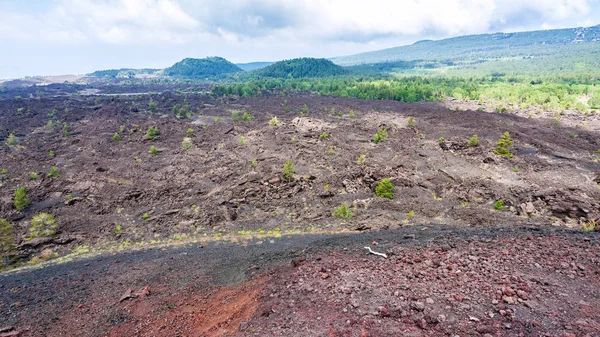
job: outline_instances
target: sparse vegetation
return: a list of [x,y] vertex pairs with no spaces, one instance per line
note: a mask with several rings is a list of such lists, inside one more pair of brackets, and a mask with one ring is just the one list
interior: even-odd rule
[[258,160],[256,158],[251,161],[251,166],[253,169],[257,168],[258,164]]
[[357,160],[357,164],[360,165],[364,165],[366,162],[366,154],[363,154],[359,155],[359,156]]
[[494,204],[494,209],[499,211],[503,211],[505,207],[504,203],[502,199],[498,199]]
[[27,199],[27,191],[24,187],[20,187],[15,190],[15,195],[13,199],[13,203],[18,211],[22,211],[23,210],[29,206],[29,199]]
[[38,174],[35,172],[30,172],[29,177],[30,180],[37,180],[38,178]]
[[19,142],[17,138],[14,133],[10,133],[6,141],[7,145],[11,146],[15,146],[19,144]]
[[319,136],[319,139],[328,139],[329,137],[329,136],[326,132],[322,132]]
[[194,130],[192,128],[188,128],[186,131],[186,136],[188,137],[192,137],[194,134]]
[[58,169],[56,166],[51,166],[49,170],[47,176],[50,178],[55,178],[60,176]]
[[6,168],[2,168],[0,171],[0,174],[4,175],[8,174],[8,170]]
[[480,142],[477,134],[475,134],[469,139],[468,146],[471,147],[475,147],[479,146]]
[[346,202],[343,202],[339,207],[335,208],[333,212],[333,216],[337,218],[352,218],[354,215]]
[[510,158],[513,156],[509,149],[513,144],[513,140],[512,142],[509,132],[505,132],[500,138],[498,142],[496,143],[496,147],[493,151],[495,154]]
[[28,239],[31,239],[39,237],[47,237],[55,235],[58,225],[55,219],[51,214],[42,212],[33,216],[31,220],[30,226],[28,232]]
[[386,128],[380,128],[374,136],[373,140],[375,144],[377,144],[383,141],[385,141],[388,137],[388,132]]
[[153,114],[157,112],[157,105],[151,98],[150,101],[148,104],[148,108],[150,113]]
[[291,181],[295,172],[295,170],[293,162],[289,161],[288,161],[284,164],[282,172],[285,181]]
[[280,120],[276,117],[274,117],[270,119],[268,123],[269,126],[280,126],[281,124]]
[[53,150],[50,150],[48,154],[49,157],[54,158],[55,156],[55,154]]
[[412,219],[415,215],[415,214],[414,210],[410,210],[407,214],[407,218],[410,219]]
[[394,193],[394,187],[389,178],[384,178],[376,187],[375,191],[377,196],[390,199],[393,199]]
[[354,119],[356,116],[354,110],[350,110],[349,113],[349,118]]
[[149,150],[148,151],[149,154],[152,155],[157,155],[158,153],[158,151],[156,147],[154,146],[150,146]]
[[123,232],[123,227],[119,224],[118,223],[115,227],[114,232],[117,234]]
[[0,257],[3,261],[5,266],[9,266],[10,262],[10,257],[15,250],[15,237],[12,224],[9,223],[6,219],[0,218]]
[[143,213],[142,218],[144,221],[148,220],[150,217],[149,213]]
[[146,139],[151,140],[155,139],[159,134],[159,132],[158,127],[150,126],[147,131],[146,135]]
[[242,116],[242,118],[241,116],[242,121],[251,121],[255,119],[255,117],[247,112],[245,111]]
[[188,137],[184,137],[182,141],[182,146],[183,150],[188,150],[193,148],[194,147],[193,144],[192,139]]
[[239,145],[244,145],[245,143],[245,137],[242,135],[240,135],[239,141]]
[[116,132],[113,136],[112,138],[113,140],[118,142],[122,140],[121,136],[120,134]]
[[407,122],[407,126],[412,128],[413,127],[415,126],[415,121],[414,117],[410,116],[412,117],[409,117]]

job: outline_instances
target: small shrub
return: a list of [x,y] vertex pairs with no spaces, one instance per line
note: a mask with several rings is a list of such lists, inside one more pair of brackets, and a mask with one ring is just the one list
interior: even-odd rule
[[118,142],[122,140],[121,136],[120,134],[116,132],[113,136],[112,138],[113,140]]
[[513,145],[513,141],[512,141],[509,133],[505,132],[500,138],[498,142],[496,143],[496,147],[493,151],[495,154],[510,158],[513,156],[508,148],[512,146]]
[[319,136],[320,139],[328,139],[329,135],[325,132],[322,132]]
[[50,158],[51,156],[51,158],[55,157],[55,154],[53,150],[50,150],[48,154]]
[[327,153],[329,155],[333,155],[335,153],[333,148],[330,148]]
[[192,137],[194,134],[194,130],[190,128],[189,127],[186,131],[186,136],[188,137]]
[[514,166],[513,168],[513,172],[518,173],[520,171],[518,166]]
[[150,126],[147,131],[146,135],[146,139],[152,140],[154,139],[158,136],[159,132],[158,128],[156,127]]
[[333,216],[337,218],[350,218],[354,216],[346,202],[343,202],[339,207],[335,208],[333,212]]
[[6,168],[2,168],[0,171],[0,174],[4,175],[8,174],[8,170]]
[[284,179],[284,180],[289,181],[291,181],[295,172],[294,164],[290,161],[288,160],[284,165],[282,171]]
[[407,126],[412,128],[413,127],[415,126],[415,121],[414,117],[409,117],[407,122]]
[[58,225],[54,217],[50,214],[42,212],[37,214],[33,216],[28,232],[29,232],[28,238],[31,239],[39,237],[46,237],[55,235]]
[[252,160],[251,163],[251,167],[255,169],[256,167],[257,169],[258,162],[256,158]]
[[494,209],[499,211],[503,211],[505,207],[502,199],[498,199],[494,204]]
[[414,210],[412,210],[407,213],[407,218],[409,219],[413,218],[415,214]]
[[352,110],[350,110],[349,114],[349,118],[353,119],[357,116],[355,116],[355,112]]
[[239,122],[240,120],[239,112],[240,114],[240,112],[236,110],[230,111],[231,113],[231,117],[233,122]]
[[244,145],[245,143],[245,138],[242,134],[239,139],[239,145]]
[[394,191],[394,187],[389,178],[384,178],[376,187],[375,191],[377,196],[385,198],[392,199],[393,197]]
[[13,203],[18,211],[22,211],[23,210],[29,206],[29,199],[27,199],[27,191],[24,187],[20,187],[15,190],[15,196],[13,202]]
[[119,224],[118,223],[115,227],[114,232],[118,234],[119,233],[123,232],[123,227]]
[[4,262],[5,266],[8,266],[10,261],[9,260],[10,255],[15,251],[15,238],[12,224],[11,224],[5,219],[0,219],[0,257]]
[[241,119],[243,120],[241,121],[251,121],[255,119],[255,117],[247,112],[244,112]]
[[445,142],[445,138],[443,136],[439,138],[439,142],[441,143]]
[[42,251],[40,256],[43,261],[48,261],[58,257],[58,254],[48,248],[47,248]]
[[187,137],[184,137],[182,141],[182,146],[183,150],[188,150],[193,148],[193,144],[191,138]]
[[148,104],[148,108],[151,114],[152,114],[156,113],[157,109],[157,104],[151,99],[149,103]]
[[307,104],[304,104],[302,109],[301,111],[301,115],[305,115],[309,112],[309,108],[308,108]]
[[38,174],[35,172],[31,172],[29,175],[29,179],[32,180],[37,180],[38,178]]
[[152,155],[157,155],[158,153],[158,151],[156,147],[155,146],[151,146],[148,151],[149,154]]
[[276,117],[273,117],[268,123],[269,126],[280,126],[281,124],[280,120]]
[[594,231],[598,226],[598,223],[594,220],[589,220],[591,221],[582,222],[582,227],[583,231],[588,232]]
[[6,143],[10,146],[15,146],[19,144],[19,142],[14,133],[10,133],[8,137]]
[[378,144],[380,142],[385,141],[388,137],[389,136],[387,130],[388,129],[382,128],[380,129],[379,129],[375,135],[373,140],[375,144]]
[[60,175],[56,166],[52,166],[49,170],[47,176],[51,178],[59,177]]
[[424,134],[423,133],[419,133],[418,135],[419,139],[423,139],[424,138]]
[[364,165],[366,162],[366,154],[362,154],[358,157],[357,162],[357,164],[360,165]]
[[472,136],[469,141],[468,144],[469,147],[475,147],[479,146],[480,142],[477,134],[476,134]]
[[149,219],[150,217],[151,216],[147,213],[145,213],[142,215],[142,219],[145,221]]

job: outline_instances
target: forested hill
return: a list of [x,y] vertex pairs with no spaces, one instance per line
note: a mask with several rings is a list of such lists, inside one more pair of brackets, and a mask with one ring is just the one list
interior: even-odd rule
[[[345,66],[363,64],[378,63],[394,61],[429,60],[472,60],[480,58],[489,59],[523,56],[529,57],[553,55],[555,53],[568,53],[570,49],[587,52],[595,48],[600,49],[600,25],[591,27],[562,29],[512,33],[500,33],[464,36],[434,41],[429,40],[421,41],[411,45],[391,48],[377,51],[339,57],[332,59],[334,63]],[[591,48],[581,48],[580,45],[592,45]]]
[[196,78],[211,78],[243,71],[242,69],[225,59],[220,57],[208,57],[202,59],[186,58],[179,62],[168,68],[164,69],[163,74],[169,76]]
[[344,75],[348,74],[348,70],[341,67],[326,59],[310,58],[299,58],[295,59],[280,61],[261,69],[252,72],[252,77],[281,78],[302,78],[325,77]]

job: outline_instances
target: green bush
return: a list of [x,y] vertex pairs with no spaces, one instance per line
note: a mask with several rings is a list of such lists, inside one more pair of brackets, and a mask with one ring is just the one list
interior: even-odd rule
[[251,166],[252,168],[256,168],[258,164],[258,162],[256,158],[251,161]]
[[11,146],[15,146],[19,144],[19,142],[14,133],[10,133],[6,141],[7,145]]
[[392,199],[394,194],[394,187],[389,178],[384,178],[376,187],[375,191],[377,196],[385,198]]
[[322,132],[319,136],[320,139],[326,139],[330,136],[325,132]]
[[52,215],[47,213],[42,212],[33,216],[29,230],[28,240],[39,237],[46,237],[55,235],[58,225],[55,219]]
[[4,175],[8,174],[8,170],[6,168],[2,168],[0,171],[0,174]]
[[157,105],[156,103],[152,101],[152,98],[148,104],[148,107],[151,114],[156,113],[157,109]]
[[247,112],[244,112],[241,119],[243,120],[241,121],[251,121],[255,119],[255,117]]
[[273,117],[268,123],[269,126],[280,126],[281,124],[280,120],[276,117]]
[[59,177],[60,175],[56,166],[52,166],[49,170],[47,176],[51,178]]
[[158,153],[158,151],[156,147],[155,146],[151,146],[148,151],[149,154],[152,155],[157,155]]
[[187,137],[184,137],[182,141],[182,146],[183,150],[188,150],[193,148],[193,144],[191,138]]
[[354,216],[346,202],[343,202],[339,207],[335,208],[333,212],[333,216],[337,218],[350,218]]
[[122,140],[121,136],[120,134],[116,132],[113,136],[112,138],[113,140],[118,142]]
[[37,180],[38,178],[38,174],[35,172],[31,172],[29,175],[29,179],[32,180]]
[[504,210],[505,206],[504,207],[504,203],[502,199],[498,199],[494,204],[494,209],[500,211]]
[[472,136],[469,141],[468,144],[469,147],[475,147],[479,146],[480,142],[477,134],[476,134]]
[[50,158],[51,156],[51,158],[55,157],[55,154],[53,150],[50,150],[48,154]]
[[190,128],[189,127],[186,131],[186,136],[188,137],[192,137],[194,133],[194,130]]
[[407,126],[410,127],[414,127],[415,125],[415,121],[414,117],[409,117],[407,122]]
[[382,128],[377,131],[378,132],[374,135],[374,139],[373,140],[375,144],[378,144],[380,142],[384,141],[388,138],[388,134],[387,129],[383,128]]
[[291,181],[295,172],[294,164],[290,161],[289,160],[284,164],[282,172],[283,174],[284,180],[289,181]]
[[9,258],[12,253],[15,249],[15,238],[14,234],[13,227],[6,219],[0,219],[0,256],[4,261],[5,266],[9,266]]
[[509,133],[505,132],[500,138],[498,142],[496,143],[496,147],[493,151],[495,154],[510,158],[513,156],[509,149],[507,149],[513,145],[513,141],[512,141]]
[[27,191],[25,188],[17,188],[15,191],[14,196],[14,200],[13,202],[16,209],[20,211],[26,209],[30,202],[26,197]]
[[359,156],[357,160],[357,164],[360,165],[364,165],[366,162],[366,154],[363,154],[359,155]]
[[355,116],[355,112],[352,110],[350,110],[349,114],[349,118],[353,119],[357,116]]
[[146,135],[146,139],[147,139],[151,140],[156,138],[158,136],[159,132],[158,128],[156,127],[150,126],[147,131]]

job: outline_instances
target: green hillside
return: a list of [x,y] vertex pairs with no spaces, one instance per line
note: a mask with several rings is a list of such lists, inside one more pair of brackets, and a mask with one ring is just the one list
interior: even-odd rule
[[405,63],[401,63],[399,72],[416,74],[444,72],[453,75],[470,75],[495,72],[509,74],[527,74],[586,73],[600,69],[600,26],[592,27],[512,33],[500,33],[464,36],[435,41],[420,41],[415,44],[348,56],[338,57],[331,60],[338,65],[349,66],[376,64],[382,64],[401,61],[414,63],[412,68],[407,68]]
[[185,77],[192,78],[212,78],[243,71],[241,68],[221,57],[209,57],[201,59],[186,58],[179,62],[168,68],[164,69],[163,74],[167,76]]
[[295,59],[280,61],[261,69],[257,70],[252,73],[252,77],[267,78],[304,78],[325,77],[345,75],[350,72],[342,67],[341,67],[326,59],[310,58],[298,58]]

